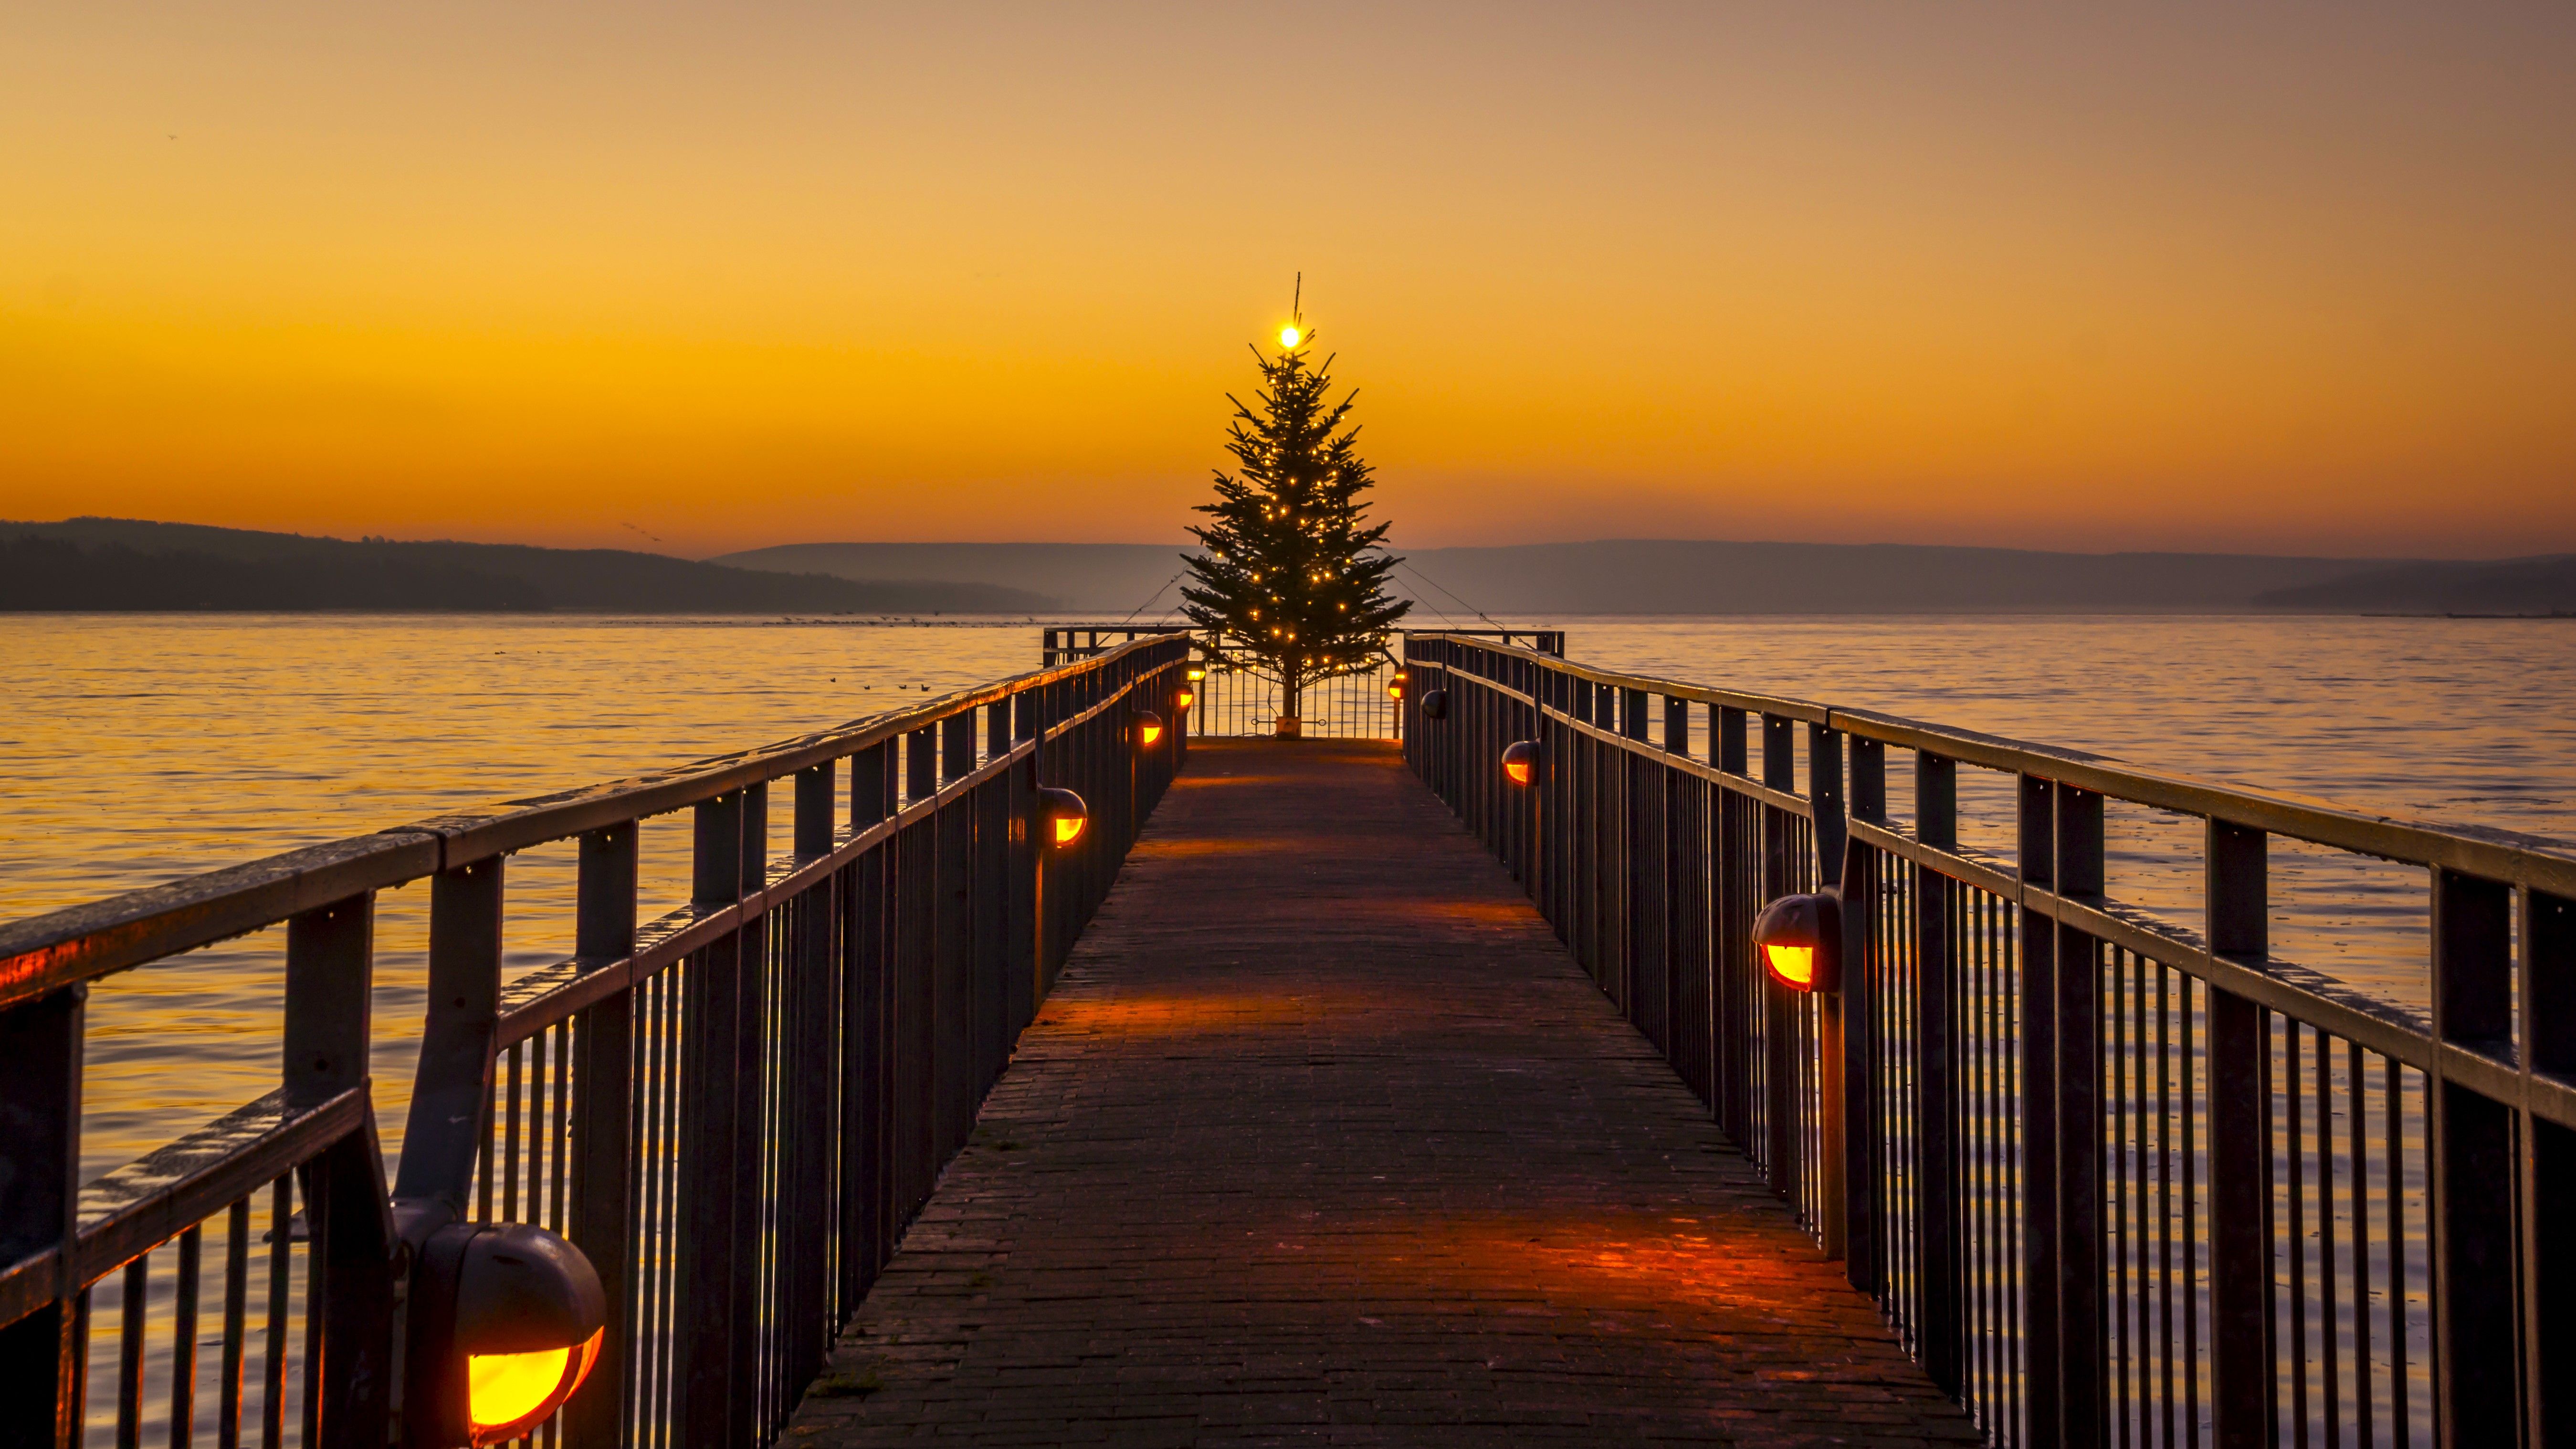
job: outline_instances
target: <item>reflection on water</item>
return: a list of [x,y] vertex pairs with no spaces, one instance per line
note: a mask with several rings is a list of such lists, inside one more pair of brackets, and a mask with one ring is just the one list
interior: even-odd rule
[[[0,726],[0,916],[12,918],[348,834],[773,740],[1035,666],[1038,631],[1029,623],[921,628],[774,621],[516,617],[18,616],[0,618],[14,691]],[[2576,627],[2556,620],[1977,618],[1566,619],[1574,658],[1676,679],[1785,693],[2095,751],[2154,766],[2327,798],[2375,812],[2576,837]],[[92,998],[84,1150],[93,1175],[257,1095],[275,1081],[282,935],[274,930],[100,983]],[[2285,846],[2275,849],[2276,948],[2401,1002],[2422,998],[2424,887],[2421,871]],[[375,1074],[380,1122],[398,1135],[415,1051],[428,890],[418,884],[381,897]],[[2114,893],[2185,923],[2198,911],[2198,822],[2114,804],[2107,816]],[[509,969],[522,972],[569,954],[574,852],[567,844],[527,851],[510,862]],[[643,827],[646,916],[685,894],[689,829],[683,816]],[[1962,838],[2010,855],[2010,780],[1961,770]],[[1904,816],[1911,761],[1891,756],[1890,799]],[[770,812],[782,848],[789,812]]]

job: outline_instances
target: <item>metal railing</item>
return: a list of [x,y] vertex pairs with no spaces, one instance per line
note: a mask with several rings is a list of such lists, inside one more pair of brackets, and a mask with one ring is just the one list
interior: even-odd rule
[[[1507,863],[1601,987],[1660,1049],[1940,1384],[2002,1445],[2528,1445],[2576,1443],[2576,860],[2538,843],[2411,825],[1860,710],[1613,673],[1458,636],[1413,635],[1406,752],[1411,765]],[[2429,918],[2429,1012],[2391,1005],[2271,953],[2274,839],[2421,867]],[[2134,908],[2106,872],[2105,801],[2198,818],[2204,902],[2197,930]],[[1754,961],[1749,929],[1763,903],[1823,883],[1840,885],[1846,945],[1841,993],[1799,996],[1771,982]],[[1961,846],[1962,771],[1994,777],[2014,860]],[[1498,753],[1520,739],[1540,741],[1540,779],[1526,790],[1504,781]],[[1891,750],[1913,764],[1910,824],[1898,828],[1887,791]],[[1419,701],[1445,688],[1445,719],[1425,723]]]
[[[1299,734],[1305,738],[1397,739],[1404,716],[1389,691],[1403,665],[1400,657],[1383,659],[1369,669],[1309,682],[1301,692]],[[1281,710],[1279,682],[1214,655],[1201,644],[1200,651],[1205,671],[1189,721],[1193,733],[1214,737],[1273,737]],[[1196,634],[1189,625],[1052,625],[1042,631],[1041,663],[1050,666],[1089,656],[1133,638]],[[1491,629],[1453,632],[1446,637],[1487,639],[1561,657],[1565,638],[1562,630]]]
[[[384,1446],[393,1423],[405,1215],[439,1205],[472,1221],[524,1221],[560,1231],[588,1254],[609,1292],[608,1334],[598,1368],[538,1438],[547,1445],[752,1445],[772,1439],[947,1162],[1181,758],[1183,739],[1143,747],[1127,716],[1143,701],[1168,711],[1183,678],[1187,641],[1143,637],[1086,659],[734,756],[324,845],[0,927],[0,1444],[81,1444],[93,1395],[114,1395],[114,1442]],[[286,927],[283,1083],[276,1091],[86,1186],[76,1184],[86,983],[281,922]],[[388,1190],[367,1074],[376,892],[423,877],[431,881],[427,1018],[398,1177]],[[514,851],[578,841],[576,950],[503,988],[504,863]],[[690,812],[693,888],[686,906],[638,925],[638,837],[644,820]],[[1090,829],[1073,847],[1043,853],[1028,826],[1040,784],[1073,788],[1090,804]],[[767,859],[769,786],[792,781],[793,850]],[[113,1276],[117,1322],[92,1324],[92,1288]]]

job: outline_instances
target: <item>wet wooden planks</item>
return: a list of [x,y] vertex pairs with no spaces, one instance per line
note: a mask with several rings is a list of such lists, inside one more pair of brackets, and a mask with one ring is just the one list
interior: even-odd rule
[[1976,1431],[1904,1356],[1869,1304],[1818,1254],[1673,1074],[1595,991],[1509,879],[1384,745],[1200,741],[958,1158],[787,1432],[788,1445],[967,1444],[1894,1444],[1974,1442]]

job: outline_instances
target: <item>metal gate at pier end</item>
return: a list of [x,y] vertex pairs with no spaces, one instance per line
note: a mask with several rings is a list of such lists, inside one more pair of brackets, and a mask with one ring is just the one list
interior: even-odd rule
[[[1928,1370],[2000,1446],[2495,1446],[2576,1444],[2576,858],[2545,843],[2406,824],[1861,710],[1596,670],[1489,641],[1423,632],[1407,638],[1406,760],[1511,869],[1602,990],[1661,1052]],[[2324,858],[2411,866],[2427,928],[2428,1009],[2401,1007],[2337,983],[2334,959],[2293,962],[2273,953],[2285,885]],[[1842,991],[1802,996],[1773,983],[1753,958],[1752,925],[1766,901],[1822,885],[1840,889]],[[2171,820],[2198,861],[2198,920],[2179,924],[2123,900],[2126,860],[2105,854],[2106,804],[2116,821]],[[1515,742],[1534,741],[1533,782],[1516,788],[1497,760]],[[1911,779],[1910,801],[1890,798],[1890,755]]]
[[[421,1355],[426,1275],[441,1223],[521,1223],[559,1233],[595,1270],[605,1308],[591,1369],[558,1417],[496,1426],[545,1446],[757,1445],[773,1438],[950,1158],[1187,748],[1181,732],[1140,729],[1139,710],[1171,716],[1187,670],[1187,640],[1145,636],[1073,661],[765,748],[331,843],[0,927],[0,1445],[358,1445],[421,1444],[422,1373],[467,1373]],[[86,983],[282,924],[284,1001],[278,1089],[84,1186],[78,1182]],[[389,1185],[368,1074],[379,891],[428,879],[426,1021],[398,1172]],[[503,984],[510,856],[553,847],[578,874],[560,958]],[[639,924],[639,864],[685,857],[686,905]],[[784,839],[772,840],[771,785],[784,793]]]
[[[1404,668],[1401,654],[1384,657],[1371,669],[1309,683],[1302,694],[1300,735],[1307,738],[1397,739],[1404,717],[1395,694]],[[1266,737],[1274,734],[1280,691],[1276,681],[1231,663],[1201,643],[1196,661],[1204,676],[1192,682],[1196,699],[1187,719],[1193,733],[1211,737]],[[1198,636],[1192,626],[1172,624],[1052,625],[1042,631],[1041,664],[1052,667],[1140,637]],[[1563,655],[1564,637],[1562,630],[1487,629],[1451,632],[1451,637],[1482,638],[1506,644],[1523,644],[1542,653]]]

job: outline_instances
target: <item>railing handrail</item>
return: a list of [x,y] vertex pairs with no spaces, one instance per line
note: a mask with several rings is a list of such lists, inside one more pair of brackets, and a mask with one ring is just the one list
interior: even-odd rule
[[1154,647],[1162,639],[1139,637],[1085,659],[1007,677],[771,744],[715,755],[628,778],[501,802],[298,849],[0,924],[0,1008],[277,924],[318,906],[616,823],[666,814],[830,760],[834,760],[1034,688],[1095,671],[1126,652]]
[[1816,701],[1715,688],[1585,665],[1463,634],[1423,633],[1413,637],[1454,641],[1526,658],[1558,674],[1601,685],[1801,721],[1823,728],[1999,771],[2033,774],[2126,802],[2196,816],[2409,864],[2436,867],[2554,893],[2576,893],[2576,849],[2555,840],[2487,827],[2431,824],[2376,814],[2289,793],[2206,780],[2183,773],[2140,767],[2107,756]]

